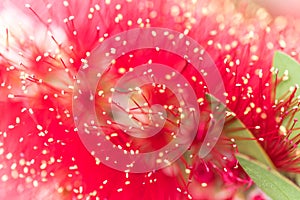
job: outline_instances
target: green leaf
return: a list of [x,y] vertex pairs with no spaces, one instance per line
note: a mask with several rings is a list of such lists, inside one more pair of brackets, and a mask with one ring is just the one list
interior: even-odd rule
[[207,94],[206,97],[210,103],[214,103],[218,102],[222,108],[226,109],[228,115],[230,114],[232,117],[226,119],[224,128],[223,130],[226,136],[231,139],[232,137],[235,141],[235,145],[236,143],[239,153],[241,153],[250,156],[263,163],[270,167],[275,168],[275,167],[268,155],[251,132],[244,124],[241,120],[239,120],[231,110],[221,103],[216,98],[209,94]]
[[[297,84],[299,84],[300,76],[300,64],[294,59],[288,55],[282,52],[276,51],[273,58],[273,67],[278,70],[278,77],[282,77],[287,70],[288,74],[288,79],[284,81],[277,85],[276,90],[276,99],[278,99],[284,95],[289,89]],[[297,90],[296,96],[300,95],[300,90]]]
[[[229,125],[224,128],[224,132],[225,132],[227,137],[232,138],[234,138],[238,148],[239,153],[241,153],[252,157],[270,167],[275,168],[275,167],[268,155],[256,139],[252,139],[256,137],[246,128],[246,127],[242,121],[237,118],[235,118],[235,120]],[[233,129],[236,129],[233,131],[229,131]]]
[[[300,64],[294,59],[288,55],[282,52],[277,51],[274,55],[273,62],[273,67],[278,70],[278,78],[283,76],[286,70],[288,73],[288,79],[277,84],[276,91],[276,99],[280,99],[281,98],[289,91],[290,87],[295,87],[296,85],[300,85]],[[288,128],[288,122],[292,120],[294,120],[289,117],[285,118],[282,125],[286,128]],[[300,111],[296,112],[293,118],[300,120]],[[298,89],[295,94],[295,98],[300,95],[300,89]],[[290,138],[292,138],[298,134],[296,133],[292,133],[294,134],[291,134]],[[290,95],[286,95],[287,98]]]
[[258,161],[254,160],[247,156],[241,154],[237,154],[236,156],[240,164],[246,172],[256,184],[259,187],[270,197],[274,199],[287,200],[293,200],[300,199],[300,189],[295,184],[275,170],[266,166]]

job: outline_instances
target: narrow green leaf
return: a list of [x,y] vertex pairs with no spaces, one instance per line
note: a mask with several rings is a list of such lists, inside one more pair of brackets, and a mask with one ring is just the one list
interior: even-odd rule
[[236,156],[240,164],[246,172],[256,184],[259,187],[270,197],[274,199],[287,200],[293,200],[300,199],[300,189],[295,184],[275,170],[266,166],[258,161],[254,160],[247,156],[241,154],[237,154]]
[[[295,87],[296,85],[300,85],[300,63],[299,63],[294,59],[288,55],[282,52],[277,51],[274,55],[273,62],[273,67],[278,70],[278,78],[284,76],[284,73],[287,72],[287,75],[288,79],[283,81],[278,84],[277,83],[276,92],[276,99],[278,99],[283,98],[286,93],[288,92],[291,87]],[[286,117],[288,118],[285,118],[282,125],[288,128],[288,122],[294,119],[290,119],[290,117]],[[300,111],[296,112],[294,118],[300,120]],[[295,98],[300,95],[300,89],[298,89],[295,94]],[[298,133],[294,133],[289,137],[292,138]],[[274,82],[276,79],[275,78],[274,76]],[[285,96],[288,97],[290,96]]]
[[[275,168],[275,167],[268,155],[259,143],[253,134],[246,127],[242,121],[237,118],[235,118],[235,120],[229,124],[229,125],[224,128],[224,132],[225,132],[227,137],[232,138],[234,138],[238,148],[238,151],[243,154],[250,156],[270,167]],[[230,130],[235,129],[234,132]]]
[[235,139],[235,142],[240,153],[250,156],[271,167],[275,168],[275,167],[268,155],[259,143],[253,134],[247,128],[242,121],[238,119],[232,111],[224,105],[219,102],[216,98],[209,94],[207,94],[206,97],[210,103],[214,103],[218,102],[222,108],[226,109],[227,113],[232,115],[231,116],[235,119],[230,118],[226,118],[225,125],[223,130],[225,134],[228,138],[232,138]]
[[[289,92],[290,87],[294,87],[295,85],[300,83],[300,64],[294,59],[288,55],[282,52],[277,51],[274,55],[273,62],[273,67],[278,70],[278,77],[282,77],[287,70],[288,74],[287,75],[288,79],[284,81],[277,85],[276,90],[276,99],[278,99],[284,95],[288,90]],[[300,90],[298,90],[296,94],[296,96],[300,95]]]

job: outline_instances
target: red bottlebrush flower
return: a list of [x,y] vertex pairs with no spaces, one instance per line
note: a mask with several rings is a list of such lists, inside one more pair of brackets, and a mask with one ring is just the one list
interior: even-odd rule
[[[150,139],[136,138],[119,129],[129,121],[121,115],[119,124],[112,120],[111,99],[115,90],[114,86],[126,72],[131,72],[134,67],[144,64],[159,63],[169,66],[184,76],[196,94],[200,112],[199,126],[195,128],[197,135],[188,150],[175,162],[165,168],[145,173],[131,173],[118,171],[107,166],[86,149],[79,135],[74,122],[73,103],[74,83],[82,66],[89,60],[95,49],[113,35],[136,28],[156,27],[167,28],[181,32],[198,42],[212,58],[221,73],[225,88],[226,104],[253,134],[256,138],[239,138],[243,140],[258,140],[276,167],[285,172],[299,172],[299,156],[296,152],[299,138],[290,139],[289,134],[296,128],[293,124],[284,128],[281,119],[294,114],[289,109],[298,104],[295,100],[283,98],[282,102],[274,104],[274,89],[277,85],[273,84],[271,68],[274,49],[281,49],[293,55],[300,51],[293,43],[289,43],[289,38],[295,38],[293,27],[283,17],[274,19],[261,9],[247,18],[242,14],[244,7],[227,1],[198,1],[184,2],[175,0],[161,1],[72,1],[50,0],[48,1],[27,1],[15,3],[6,0],[0,8],[0,110],[3,115],[0,126],[0,197],[15,199],[183,199],[231,199],[246,185],[251,185],[252,181],[243,171],[234,157],[234,153],[239,150],[232,139],[223,132],[213,150],[204,159],[198,152],[201,147],[209,128],[211,110],[204,96],[209,90],[202,75],[192,68],[191,63],[176,54],[155,48],[151,49],[137,49],[117,58],[101,76],[97,86],[97,93],[94,97],[97,116],[104,133],[116,146],[121,145],[121,149],[147,152],[159,149],[170,142],[183,117],[180,104],[175,93],[161,84],[150,84],[142,86],[139,91],[130,96],[129,110],[125,110],[135,128],[142,126],[148,128],[156,127],[152,123],[160,114],[153,113],[150,105],[161,104],[167,111],[161,115],[166,119],[159,134]],[[224,125],[230,127],[232,120]]]

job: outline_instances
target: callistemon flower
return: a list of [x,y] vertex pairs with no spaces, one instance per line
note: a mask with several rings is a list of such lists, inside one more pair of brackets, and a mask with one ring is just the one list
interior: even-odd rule
[[[246,4],[236,5],[229,1],[180,1],[174,0],[162,1],[136,1],[132,0],[116,1],[85,1],[39,0],[37,1],[4,1],[0,8],[0,92],[0,109],[2,117],[0,123],[0,197],[4,199],[190,199],[232,199],[236,194],[240,197],[252,182],[239,165],[234,156],[240,149],[235,142],[242,141],[258,141],[270,158],[275,167],[286,173],[299,173],[299,156],[296,151],[300,136],[289,137],[296,130],[297,120],[293,117],[298,110],[298,103],[294,92],[275,100],[275,91],[283,77],[277,76],[278,80],[274,82],[272,78],[277,72],[272,66],[273,51],[280,49],[299,59],[298,54],[299,31],[294,23],[283,17],[273,18],[262,8],[252,10]],[[200,112],[199,125],[191,128],[196,131],[196,136],[186,152],[176,161],[164,168],[141,173],[124,172],[109,167],[83,144],[74,121],[72,105],[75,96],[73,96],[78,71],[89,62],[97,48],[113,35],[136,28],[146,29],[150,27],[168,28],[182,33],[184,37],[188,36],[198,42],[210,56],[219,70],[225,87],[226,105],[228,109],[224,130],[216,144],[206,156],[201,156],[199,150],[205,141],[205,137],[209,132],[212,111],[206,95],[210,91],[205,82],[205,72],[198,73],[185,58],[158,48],[136,49],[129,52],[112,61],[108,68],[99,77],[94,96],[88,98],[95,99],[95,113],[106,139],[111,141],[119,148],[129,153],[148,152],[160,149],[171,141],[182,120],[186,117],[193,119],[193,111],[183,113],[177,94],[163,84],[158,83],[133,86],[129,92],[120,90],[116,85],[127,72],[133,72],[136,66],[158,63],[168,66],[181,74],[194,91]],[[232,138],[228,135],[242,130],[232,125],[236,120],[241,120],[254,137],[250,138],[240,137]],[[112,101],[114,94],[128,94],[127,109]],[[85,125],[87,134],[93,129],[94,122]],[[157,35],[153,32],[145,40],[150,40]],[[159,134],[147,138],[153,132],[158,130]],[[116,47],[111,47],[110,53],[117,51]],[[102,56],[95,60],[101,65]],[[143,83],[137,76],[135,83]],[[167,79],[173,76],[165,73]],[[112,108],[117,109],[116,113],[111,112]],[[123,46],[128,45],[124,39]],[[127,34],[128,39],[134,36]],[[144,137],[136,138],[140,134]]]

